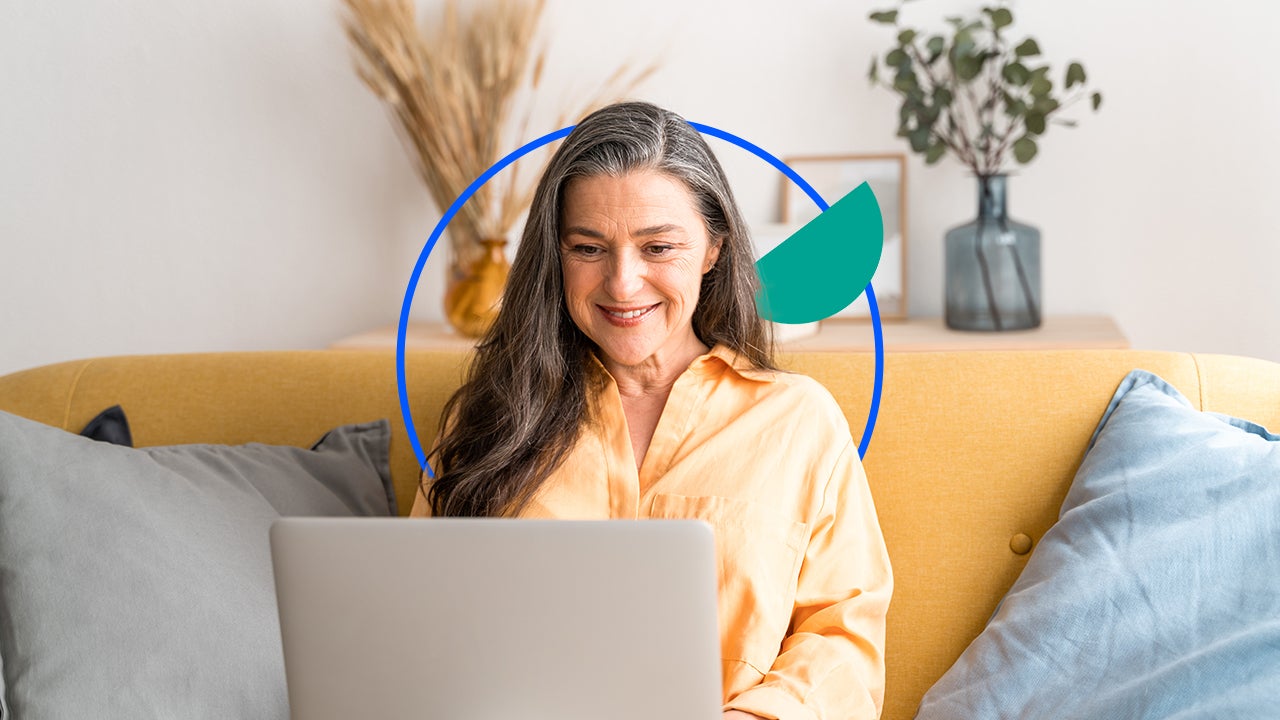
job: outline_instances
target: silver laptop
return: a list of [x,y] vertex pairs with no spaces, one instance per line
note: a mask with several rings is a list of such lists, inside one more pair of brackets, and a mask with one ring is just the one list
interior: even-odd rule
[[275,522],[270,534],[292,719],[299,720],[363,719],[532,720],[718,720],[722,715],[713,533],[708,525],[694,521],[555,521],[474,519],[387,519],[284,518]]

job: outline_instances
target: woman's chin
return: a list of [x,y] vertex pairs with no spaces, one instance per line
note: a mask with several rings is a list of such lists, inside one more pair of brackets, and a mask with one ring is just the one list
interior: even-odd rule
[[628,367],[639,365],[652,356],[657,348],[646,343],[625,342],[621,343],[607,339],[603,342],[596,342],[603,356],[609,361],[615,364]]

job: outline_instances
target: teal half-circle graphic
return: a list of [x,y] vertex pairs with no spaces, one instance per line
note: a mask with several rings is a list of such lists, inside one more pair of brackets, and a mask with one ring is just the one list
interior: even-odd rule
[[756,297],[758,313],[766,319],[785,324],[803,324],[825,319],[845,308],[861,295],[873,276],[880,260],[884,243],[882,218],[878,202],[868,184],[864,182],[805,225],[755,263],[763,285]]

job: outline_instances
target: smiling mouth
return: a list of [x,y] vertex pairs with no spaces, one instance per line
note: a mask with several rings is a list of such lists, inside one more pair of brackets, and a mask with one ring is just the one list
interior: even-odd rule
[[605,314],[611,317],[624,320],[631,320],[640,318],[647,315],[657,308],[657,304],[650,306],[630,309],[620,308],[614,308],[602,306],[598,306]]

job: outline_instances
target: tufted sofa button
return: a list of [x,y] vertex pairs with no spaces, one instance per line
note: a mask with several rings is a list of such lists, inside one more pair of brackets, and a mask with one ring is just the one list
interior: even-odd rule
[[1033,543],[1032,539],[1027,535],[1022,533],[1018,533],[1011,538],[1009,545],[1011,550],[1018,555],[1025,555],[1032,549]]

